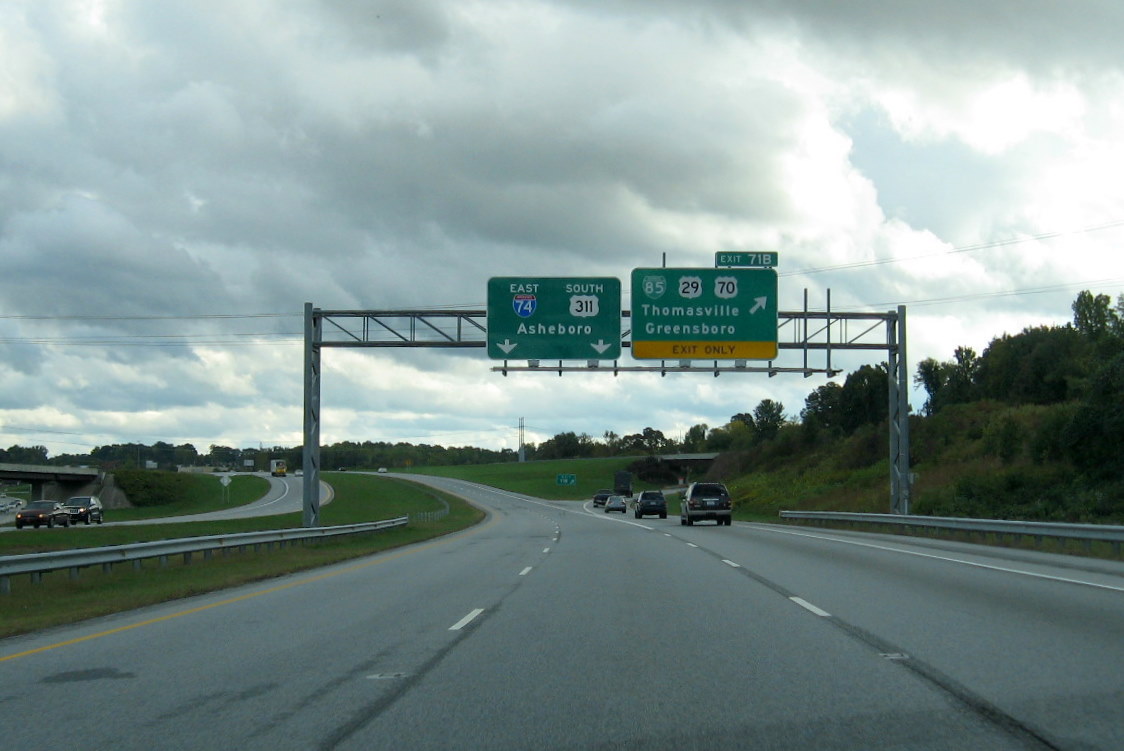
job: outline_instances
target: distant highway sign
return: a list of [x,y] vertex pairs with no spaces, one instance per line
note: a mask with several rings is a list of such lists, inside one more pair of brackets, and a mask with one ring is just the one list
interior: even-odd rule
[[772,268],[639,268],[633,270],[631,278],[632,306],[632,356],[638,359],[774,359],[777,355],[777,273]]
[[778,265],[778,254],[774,252],[715,252],[715,267],[737,267],[772,268]]
[[619,279],[607,277],[560,278],[556,277],[493,277],[488,281],[487,324],[487,351],[490,359],[546,359],[615,360],[621,356],[621,284]]

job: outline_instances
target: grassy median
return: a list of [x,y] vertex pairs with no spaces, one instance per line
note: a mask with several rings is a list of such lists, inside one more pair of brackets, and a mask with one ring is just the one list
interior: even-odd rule
[[[12,577],[10,594],[0,596],[0,637],[4,637],[318,567],[441,536],[470,526],[483,519],[483,512],[456,497],[414,483],[362,474],[325,473],[323,477],[334,487],[335,499],[322,509],[321,520],[323,527],[398,517],[413,512],[440,510],[448,504],[449,514],[437,522],[412,522],[406,527],[291,546],[215,556],[206,561],[197,553],[188,565],[180,558],[172,558],[162,567],[156,559],[143,562],[141,570],[134,570],[131,563],[120,564],[107,574],[95,566],[81,570],[76,579],[66,570],[44,575],[40,583],[33,583],[28,576]],[[0,554],[61,549],[301,526],[300,513],[225,522],[204,522],[81,529],[27,529],[0,535]]]

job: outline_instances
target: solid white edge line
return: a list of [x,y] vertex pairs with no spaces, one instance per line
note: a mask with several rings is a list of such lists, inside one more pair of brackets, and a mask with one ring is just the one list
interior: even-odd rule
[[952,563],[988,570],[1025,576],[1044,580],[1085,586],[1112,591],[1124,592],[1124,587],[1121,587],[1065,577],[1056,576],[1029,571],[971,561],[953,557],[908,550],[879,544],[844,539],[828,536],[762,527],[757,528],[781,534],[824,540],[845,544]]
[[788,598],[793,602],[812,613],[820,617],[831,617],[831,614],[802,599],[802,598],[793,596],[793,597]]
[[483,609],[478,608],[473,610],[465,616],[459,621],[448,629],[451,631],[457,631],[462,629],[478,616],[484,612]]
[[524,576],[528,574],[532,569],[534,567],[528,566],[527,566],[520,572],[519,576]]

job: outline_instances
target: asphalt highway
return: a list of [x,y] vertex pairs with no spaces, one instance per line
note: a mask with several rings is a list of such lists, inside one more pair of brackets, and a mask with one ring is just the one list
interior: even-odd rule
[[576,502],[547,502],[452,480],[417,477],[475,501],[491,513],[485,522],[460,534],[333,567],[0,641],[0,738],[7,749],[817,749],[1120,749],[1124,734],[1124,565],[939,542],[754,524],[680,526],[678,520],[611,516]]
[[[265,473],[257,473],[270,482],[270,489],[263,497],[251,503],[219,511],[122,523],[127,524],[176,523],[181,522],[236,519],[299,512],[303,511],[303,478],[298,476],[272,477]],[[320,487],[320,506],[327,505],[333,498],[332,488],[321,480]],[[111,519],[112,510],[106,516]]]

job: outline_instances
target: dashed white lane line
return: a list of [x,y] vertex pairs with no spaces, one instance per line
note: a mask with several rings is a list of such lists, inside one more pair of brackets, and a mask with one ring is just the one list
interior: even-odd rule
[[476,608],[470,612],[455,624],[448,629],[451,631],[458,631],[462,629],[470,623],[477,617],[484,612],[483,609]]
[[550,547],[545,547],[542,552],[545,554],[545,553],[549,553],[551,549]]
[[804,608],[810,612],[820,617],[831,617],[831,614],[802,599],[802,598],[793,596],[789,598],[794,603]]
[[519,576],[525,576],[531,571],[533,567],[529,566],[527,566],[520,572]]
[[693,543],[687,542],[686,545],[690,547],[696,548],[700,547],[699,546]]
[[722,562],[734,568],[739,568],[742,567],[738,564],[732,561],[726,559],[722,559]]

